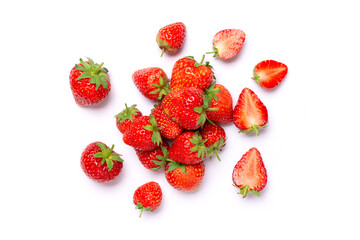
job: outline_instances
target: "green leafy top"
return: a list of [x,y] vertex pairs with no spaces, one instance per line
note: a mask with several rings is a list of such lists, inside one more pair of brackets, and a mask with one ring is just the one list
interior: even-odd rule
[[138,114],[140,111],[135,107],[138,105],[134,104],[130,107],[129,108],[125,102],[125,109],[121,112],[115,116],[120,123],[121,123],[127,119],[129,119],[132,123],[133,121],[133,116]]
[[206,154],[207,154],[208,150],[204,143],[208,140],[207,139],[203,140],[201,136],[196,132],[191,139],[189,139],[190,142],[195,145],[195,146],[190,149],[193,152],[197,152],[197,157],[202,159],[205,158]]
[[209,95],[204,94],[203,97],[203,105],[199,107],[195,107],[193,110],[198,113],[200,114],[197,124],[201,126],[202,128],[206,121],[207,120],[211,123],[213,123],[211,120],[207,119],[206,110],[207,111],[217,111],[220,109],[216,108],[210,108],[211,101],[211,97],[207,96]]
[[98,158],[102,158],[101,165],[102,165],[106,162],[108,168],[110,172],[111,171],[113,167],[113,161],[123,162],[124,160],[120,158],[121,155],[115,152],[113,152],[114,145],[113,144],[111,148],[106,147],[106,145],[102,143],[99,142],[95,144],[101,149],[101,152],[98,152],[93,155],[94,157]]
[[83,66],[76,64],[75,67],[78,70],[84,72],[75,80],[82,80],[80,79],[90,78],[90,83],[95,84],[96,86],[96,91],[102,84],[104,89],[108,89],[108,85],[107,81],[109,81],[109,77],[107,76],[108,70],[104,67],[103,66],[104,63],[99,64],[95,63],[94,62],[91,58],[87,57],[88,61],[88,62],[84,61],[80,58],[80,62]]
[[157,170],[165,166],[166,164],[169,160],[168,156],[169,154],[168,150],[162,145],[160,145],[160,147],[163,153],[163,155],[158,155],[155,157],[159,160],[153,160],[153,163],[158,166],[154,168],[151,168],[151,170]]
[[202,66],[202,65],[206,66],[210,68],[213,74],[213,79],[217,79],[216,78],[213,71],[213,67],[211,66],[209,61],[206,61],[204,65],[203,62],[205,58],[205,54],[204,53],[200,62],[198,62],[196,61],[193,56],[188,56],[185,58],[191,59],[195,61],[194,66],[197,67]]
[[169,83],[168,79],[161,77],[159,79],[159,84],[153,83],[152,82],[152,86],[156,87],[157,88],[149,93],[152,94],[159,94],[158,96],[158,100],[161,100],[165,94],[166,95],[170,93],[170,90]]
[[151,113],[149,116],[149,120],[151,124],[143,127],[145,129],[153,132],[151,138],[153,143],[157,144],[159,146],[162,142],[162,140],[161,135],[159,131],[162,127],[162,126],[159,127],[155,118]]

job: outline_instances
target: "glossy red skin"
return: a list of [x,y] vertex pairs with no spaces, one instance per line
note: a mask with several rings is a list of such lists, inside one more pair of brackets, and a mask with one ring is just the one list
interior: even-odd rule
[[233,118],[235,126],[241,130],[248,130],[254,123],[260,127],[264,126],[268,121],[268,114],[266,106],[262,102],[259,98],[253,91],[248,88],[244,88],[240,94],[236,105],[233,114]]
[[151,113],[155,118],[158,124],[158,126],[163,127],[159,130],[162,136],[168,139],[174,139],[178,136],[183,132],[183,128],[181,128],[178,124],[171,120],[171,119],[165,112],[162,106],[163,105],[158,105],[153,109]]
[[151,208],[151,212],[157,209],[160,205],[162,200],[162,191],[160,185],[156,182],[152,181],[142,185],[135,190],[133,197],[133,202],[136,206],[138,204],[136,203],[141,203],[144,208]]
[[209,147],[211,146],[216,142],[222,139],[225,144],[226,139],[226,135],[225,130],[219,125],[215,123],[213,124],[209,123],[211,122],[206,122],[203,127],[199,130],[199,132],[201,136],[204,140],[207,139],[207,141],[203,144],[207,147]]
[[[99,142],[93,142],[86,147],[82,153],[81,158],[81,167],[87,176],[96,181],[101,182],[107,182],[112,180],[117,176],[118,176],[121,171],[123,166],[123,162],[113,161],[113,167],[111,171],[109,171],[106,162],[102,165],[101,164],[102,158],[95,158],[93,155],[98,152],[101,152],[101,149],[95,144]],[[104,145],[107,147],[105,144]]]
[[186,192],[193,192],[197,190],[200,186],[203,180],[204,174],[205,176],[205,166],[204,162],[201,162],[197,164],[193,164],[185,165],[185,168],[186,174],[182,172],[181,168],[176,168],[176,169],[170,172],[168,172],[169,165],[167,164],[165,167],[165,175],[166,179],[171,186],[178,190]]
[[[132,117],[133,121],[129,120],[131,119],[126,119],[122,122],[119,122],[117,118],[116,120],[116,125],[119,131],[123,134],[124,134],[127,128],[137,119],[142,116],[143,116],[141,112],[139,111],[135,116],[133,113]],[[139,109],[135,108],[136,109],[138,110]]]
[[150,94],[150,91],[151,92],[157,89],[157,88],[152,85],[153,83],[158,84],[160,84],[160,77],[164,79],[164,81],[169,82],[169,80],[165,72],[160,68],[155,67],[151,67],[149,68],[141,69],[134,72],[132,76],[133,81],[135,85],[142,94],[147,98],[151,100],[159,100],[158,97],[159,97],[159,93],[154,94]]
[[224,60],[232,58],[236,56],[240,51],[242,47],[245,40],[246,35],[245,34],[242,30],[236,29],[225,29],[220,31],[214,36],[213,41],[213,46],[218,49],[218,57]]
[[199,88],[204,91],[206,89],[211,85],[213,78],[213,73],[211,68],[205,65],[201,65],[195,68],[196,61],[192,59],[184,57],[178,60],[174,65],[172,72],[171,81],[170,83],[171,91],[175,91],[186,88],[191,87],[195,87]]
[[[78,70],[74,67],[73,67],[70,73],[69,79],[70,81],[70,86],[76,103],[81,106],[85,106],[94,105],[99,103],[106,99],[111,89],[111,86],[110,81],[107,80],[108,85],[108,89],[104,89],[102,85],[99,86],[98,90],[96,90],[96,85],[91,83],[90,82],[90,78],[86,78],[79,80],[75,80],[84,72],[79,70]],[[82,64],[78,64],[78,65],[83,66]],[[106,75],[109,77],[108,73]]]
[[158,31],[156,38],[156,40],[160,48],[162,48],[162,46],[160,46],[160,41],[165,41],[169,44],[167,48],[164,48],[169,52],[175,52],[179,50],[182,46],[184,42],[186,34],[186,28],[185,24],[181,22],[177,22],[177,23],[170,24],[163,27]]
[[173,91],[166,95],[163,100],[162,105],[166,114],[177,124],[184,129],[189,130],[194,130],[200,127],[201,124],[197,124],[200,117],[200,114],[194,111],[194,107],[201,107],[203,104],[203,97],[204,93],[201,89],[193,87],[188,88],[180,90],[173,92]]
[[147,130],[142,127],[146,126],[151,125],[150,121],[149,120],[149,116],[141,116],[131,124],[125,132],[123,136],[123,140],[125,144],[129,145],[136,149],[143,151],[150,151],[156,148],[157,144],[153,143],[151,138],[153,133],[152,131]]
[[224,124],[228,124],[232,122],[233,120],[233,102],[232,97],[229,91],[224,86],[220,84],[216,84],[213,89],[220,89],[220,92],[216,93],[216,95],[218,99],[218,102],[211,98],[211,102],[209,108],[218,108],[218,110],[216,111],[206,111],[207,118],[212,121],[215,122]]
[[[156,148],[150,151],[142,151],[135,149],[136,154],[138,157],[138,158],[143,166],[148,169],[153,169],[158,167],[160,167],[153,162],[154,161],[159,161],[159,159],[157,159],[157,156],[164,156],[164,154],[160,146],[157,146]],[[170,146],[169,145],[166,141],[162,141],[162,146],[169,151]]]
[[249,186],[251,190],[259,191],[263,189],[266,185],[267,181],[267,172],[262,159],[260,152],[255,148],[251,148],[248,152],[245,153],[242,157],[236,164],[233,170],[232,178],[234,183],[237,187],[241,187],[245,185]]
[[189,131],[183,133],[176,138],[173,142],[170,148],[169,153],[169,158],[174,161],[185,164],[196,164],[200,162],[205,158],[202,157],[197,157],[198,152],[192,152],[191,149],[196,145],[192,143],[191,144],[190,140],[196,132]]

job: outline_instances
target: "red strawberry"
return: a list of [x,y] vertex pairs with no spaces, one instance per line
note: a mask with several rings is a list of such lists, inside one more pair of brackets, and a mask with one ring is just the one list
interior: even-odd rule
[[168,152],[170,147],[168,143],[166,141],[162,141],[162,144],[154,149],[150,151],[143,151],[135,149],[137,155],[141,163],[145,168],[153,170],[157,170],[161,168],[165,165],[168,158]]
[[125,109],[114,117],[116,117],[116,125],[120,132],[124,134],[126,129],[131,125],[133,121],[142,116],[142,114],[139,109],[137,109],[135,104],[130,107],[127,106],[127,104],[125,104]]
[[159,30],[156,37],[156,41],[158,45],[162,50],[161,56],[163,55],[164,51],[171,52],[175,52],[181,48],[183,44],[186,34],[186,26],[181,22],[175,22],[177,23],[170,24],[163,27]]
[[164,96],[170,92],[169,85],[169,80],[165,72],[161,68],[153,67],[141,69],[134,72],[132,76],[133,81],[136,86],[141,93],[147,98],[153,100],[161,100]]
[[155,118],[158,124],[160,133],[162,136],[168,139],[174,139],[178,136],[183,132],[183,129],[176,123],[170,119],[170,118],[165,112],[162,106],[163,105],[159,105],[153,108],[151,113]]
[[244,88],[239,96],[237,103],[234,109],[233,116],[234,123],[236,127],[240,129],[241,132],[250,133],[255,132],[258,136],[259,134],[258,130],[264,128],[268,121],[268,114],[266,106],[262,103],[258,96],[251,90],[248,88]]
[[198,128],[204,124],[206,120],[206,112],[205,114],[206,107],[203,100],[204,93],[201,89],[193,87],[188,88],[172,92],[165,96],[162,103],[163,108],[166,114],[175,122],[181,127],[187,130],[194,130]]
[[134,121],[125,132],[123,136],[123,140],[125,144],[129,145],[136,149],[144,151],[150,151],[159,146],[162,141],[160,133],[156,121],[152,115],[148,116],[143,116]]
[[107,182],[114,179],[120,173],[123,166],[123,161],[120,157],[120,155],[113,151],[114,145],[109,149],[104,143],[98,142],[93,142],[86,147],[82,153],[81,158],[81,166],[86,175],[91,178],[99,182]]
[[232,97],[229,91],[223,85],[214,83],[205,91],[205,93],[211,100],[209,108],[212,109],[216,109],[218,110],[211,111],[207,111],[206,114],[209,121],[226,124],[233,122],[233,102]]
[[215,123],[206,122],[203,127],[199,132],[203,140],[207,140],[203,143],[207,149],[207,155],[210,156],[214,154],[215,154],[219,161],[221,161],[217,151],[220,151],[225,146],[226,136],[225,130],[219,125]]
[[258,196],[260,191],[264,188],[267,182],[267,174],[260,152],[256,148],[252,148],[244,154],[234,167],[232,177],[234,185],[240,189],[240,194],[243,194],[243,198],[247,196],[248,192],[250,192]]
[[204,141],[199,134],[191,131],[183,133],[176,138],[173,142],[170,148],[169,153],[169,158],[174,161],[185,164],[196,164],[202,161],[206,156],[207,149],[204,144],[206,140]]
[[245,40],[245,34],[242,30],[236,29],[226,29],[220,31],[216,33],[213,39],[213,44],[214,52],[210,53],[215,53],[214,57],[215,56],[219,57],[221,59],[225,59],[224,60],[232,58],[237,55],[240,51],[242,47]]
[[191,87],[195,87],[199,88],[204,91],[206,89],[210,86],[214,77],[213,73],[212,68],[209,64],[209,62],[203,63],[205,55],[204,54],[200,63],[196,62],[193,57],[187,57],[179,59],[174,65],[172,70],[171,83],[171,91],[175,91],[186,88]]
[[205,172],[205,165],[203,161],[197,164],[190,164],[186,165],[174,162],[168,162],[165,168],[165,175],[166,179],[171,186],[178,190],[188,192],[192,192],[197,190],[200,186],[202,182]]
[[81,106],[85,106],[97,104],[101,102],[106,99],[110,91],[111,87],[110,81],[107,69],[103,67],[103,63],[99,64],[96,63],[89,57],[87,63],[80,58],[80,64],[76,64],[72,69],[69,77],[71,89],[76,103]]
[[141,209],[140,216],[138,217],[141,217],[143,210],[149,211],[153,211],[157,209],[160,205],[162,200],[162,191],[160,185],[156,182],[152,181],[142,185],[135,190],[133,197],[133,201],[135,205],[136,205],[138,209]]
[[288,70],[287,66],[283,63],[272,60],[266,60],[259,63],[254,67],[253,74],[253,79],[261,86],[265,88],[273,88],[279,84],[287,74]]

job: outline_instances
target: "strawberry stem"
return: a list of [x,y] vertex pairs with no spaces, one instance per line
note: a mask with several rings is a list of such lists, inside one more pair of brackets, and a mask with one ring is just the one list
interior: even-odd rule
[[205,55],[204,53],[200,62],[200,64],[201,66],[203,62],[205,57]]
[[165,48],[163,46],[162,51],[160,57],[162,57],[165,51]]
[[101,69],[104,64],[104,62],[102,62],[95,70],[93,73],[93,75],[97,75],[98,73]]

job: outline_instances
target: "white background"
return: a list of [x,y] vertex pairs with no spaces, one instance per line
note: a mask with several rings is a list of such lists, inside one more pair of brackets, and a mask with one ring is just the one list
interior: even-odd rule
[[[1,30],[0,47],[1,85],[0,102],[1,106],[0,239],[124,239],[143,238],[152,239],[196,239],[216,238],[263,239],[325,239],[329,237],[347,239],[359,239],[360,194],[359,155],[359,62],[360,44],[358,4],[354,1],[169,1],[34,1],[7,1],[1,4]],[[144,114],[149,114],[154,103],[146,99],[138,92],[131,79],[132,72],[139,69],[154,66],[163,68],[170,77],[175,60],[191,54],[199,61],[203,53],[212,50],[212,38],[216,32],[226,28],[239,28],[246,33],[245,43],[239,55],[232,60],[224,62],[207,54],[206,58],[213,66],[217,81],[229,89],[235,103],[243,87],[250,87],[268,107],[270,125],[257,136],[249,136],[238,133],[234,125],[224,126],[227,134],[227,146],[220,154],[221,163],[214,158],[206,160],[206,171],[203,183],[197,192],[186,193],[175,190],[166,181],[163,171],[153,172],[142,167],[133,150],[122,142],[122,134],[116,129],[114,116],[124,108],[124,104],[136,104]],[[68,76],[72,67],[87,55],[110,70],[112,88],[109,98],[97,107],[80,107],[75,104],[70,90]],[[80,154],[87,144],[98,140],[110,145],[115,143],[115,150],[124,156],[124,167],[118,178],[110,184],[99,184],[87,178],[80,168]],[[232,184],[232,168],[250,147],[257,147],[261,153],[268,172],[268,184],[259,197],[249,196],[244,200]],[[253,68],[260,60],[273,59],[287,64],[289,71],[283,82],[275,89],[270,91],[262,89],[251,79]],[[187,35],[182,50],[176,55],[159,57],[161,52],[155,41],[156,33],[161,27],[181,20],[187,27]],[[144,212],[141,220],[132,200],[133,193],[137,187],[150,180],[158,181],[163,191],[163,202],[156,212]]]

